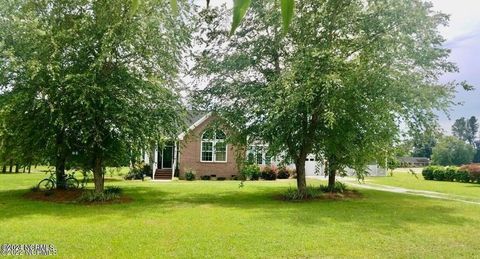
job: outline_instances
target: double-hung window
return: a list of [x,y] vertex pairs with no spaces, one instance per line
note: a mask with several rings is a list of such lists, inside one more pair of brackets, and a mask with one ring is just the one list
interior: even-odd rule
[[250,146],[247,152],[247,161],[250,163],[254,163],[260,165],[270,165],[273,159],[269,152],[268,151],[268,147],[265,145],[259,144],[255,144]]
[[227,162],[227,145],[225,141],[225,135],[223,131],[219,130],[208,129],[202,134],[201,151],[201,162]]

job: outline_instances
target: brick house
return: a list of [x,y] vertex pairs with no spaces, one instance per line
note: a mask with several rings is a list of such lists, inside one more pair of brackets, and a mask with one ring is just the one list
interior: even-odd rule
[[190,126],[187,131],[180,134],[176,140],[166,144],[162,150],[156,149],[152,157],[154,161],[150,161],[154,174],[153,180],[169,180],[176,176],[183,178],[186,171],[194,171],[198,178],[204,175],[212,175],[218,177],[224,177],[229,180],[234,176],[238,175],[238,170],[236,160],[236,149],[233,145],[226,142],[227,130],[218,127],[214,127],[214,122],[218,121],[218,118],[210,113],[205,114],[191,113],[190,112],[188,122]]
[[[195,172],[197,178],[207,175],[229,179],[239,175],[238,165],[236,160],[238,152],[238,148],[231,144],[226,142],[228,134],[228,130],[222,128],[217,116],[207,113],[194,113],[190,112],[187,124],[191,125],[186,131],[179,134],[176,140],[169,142],[162,148],[156,148],[150,157],[146,156],[144,158],[145,162],[151,165],[153,172],[153,180],[170,180],[176,176],[184,179],[186,172],[191,171]],[[260,166],[277,165],[282,160],[278,157],[273,157],[268,154],[267,149],[267,145],[260,143],[256,143],[249,146],[247,150],[242,151],[246,156],[242,159],[247,159]],[[312,153],[307,157],[306,164],[306,176],[312,176],[323,175],[323,161],[317,161]],[[368,166],[368,170],[372,176],[382,176],[386,175],[386,170],[382,168],[375,162]],[[296,165],[290,164],[286,166],[294,169]],[[354,170],[348,169],[349,174],[353,174]]]

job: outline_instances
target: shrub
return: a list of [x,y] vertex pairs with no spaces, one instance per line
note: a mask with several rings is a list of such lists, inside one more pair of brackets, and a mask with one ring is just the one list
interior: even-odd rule
[[119,198],[120,196],[121,189],[120,188],[116,189],[111,189],[107,188],[104,192],[100,193],[97,193],[91,190],[87,191],[86,191],[76,200],[79,202],[101,202],[110,201]]
[[258,165],[254,164],[248,164],[250,165],[245,165],[242,169],[240,173],[243,179],[250,180],[258,180],[260,175],[260,169]]
[[433,176],[433,172],[436,167],[437,166],[428,166],[426,167],[422,170],[422,174],[425,180],[434,180]]
[[223,181],[227,179],[224,177],[217,177],[217,181]]
[[143,179],[143,171],[135,166],[134,167],[130,169],[130,170],[124,177],[125,180],[134,180]]
[[428,166],[423,169],[422,174],[425,180],[450,181],[465,182],[463,183],[474,182],[480,183],[480,164],[468,164],[470,165],[465,165],[459,168],[452,166],[448,167],[434,166]]
[[461,182],[468,183],[470,181],[470,177],[469,172],[463,169],[459,169],[455,177],[456,181]]
[[203,175],[199,178],[202,180],[210,180],[211,178],[211,176],[209,175]]
[[284,167],[281,167],[278,171],[277,178],[280,179],[288,179],[290,177],[290,173],[288,169]]
[[444,181],[445,179],[445,172],[446,172],[444,167],[436,167],[433,171],[433,176],[434,180],[440,181]]
[[153,171],[152,167],[148,164],[145,164],[142,169],[143,174],[146,176],[153,178]]
[[196,179],[196,173],[194,171],[190,170],[191,171],[187,171],[185,174],[185,179],[188,181],[192,181]]
[[468,164],[470,165],[465,165],[460,168],[460,170],[468,172],[469,176],[471,181],[474,182],[480,183],[480,164]]
[[456,177],[458,170],[458,168],[456,167],[448,167],[446,168],[445,169],[445,180],[448,181],[454,181]]
[[306,192],[305,194],[298,192],[298,189],[290,188],[285,192],[282,196],[284,200],[294,201],[299,200],[313,199],[321,197],[323,194],[322,190],[318,187],[311,186],[307,186]]
[[240,177],[236,175],[232,175],[231,178],[233,180],[240,180]]
[[120,187],[116,186],[108,186],[104,191],[105,194],[115,194],[119,195],[122,194],[123,190]]
[[333,189],[331,187],[330,189],[328,185],[320,185],[320,190],[323,192],[343,193],[347,190],[347,188],[346,184],[342,183],[343,182],[336,181],[334,186]]
[[36,192],[40,191],[40,187],[39,189],[38,185],[36,185],[31,187],[30,188],[31,193],[32,192]]
[[290,177],[295,179],[297,178],[297,174],[296,169],[288,169],[288,171],[290,175]]
[[261,174],[261,178],[265,180],[276,180],[277,176],[276,168],[270,166],[266,166],[262,169]]
[[153,173],[151,166],[147,164],[142,163],[138,163],[134,165],[130,170],[124,177],[125,180],[135,180],[144,179],[144,176],[147,176],[152,177],[152,173]]

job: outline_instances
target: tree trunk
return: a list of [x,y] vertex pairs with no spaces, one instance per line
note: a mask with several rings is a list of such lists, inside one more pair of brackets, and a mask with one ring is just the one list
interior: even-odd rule
[[19,173],[19,164],[15,164],[15,173]]
[[10,161],[9,168],[9,173],[12,173],[13,169],[13,161]]
[[59,131],[58,133],[57,131],[56,142],[56,148],[57,148],[55,165],[56,183],[56,188],[59,189],[66,189],[65,172],[66,157],[65,148],[64,137],[64,133],[63,131]]
[[335,168],[333,159],[329,159],[331,160],[328,160],[328,167],[327,165],[328,173],[328,188],[332,193],[334,190],[335,186],[336,168]]
[[104,190],[104,181],[103,162],[101,156],[97,155],[96,155],[94,159],[93,172],[94,176],[95,192],[98,193],[102,193]]
[[6,173],[7,169],[7,165],[5,164],[3,164],[2,173]]
[[30,175],[31,171],[31,165],[29,163],[28,168],[28,172]]
[[298,192],[305,195],[307,186],[306,183],[305,166],[306,154],[300,154],[300,155],[298,158],[295,162],[297,178],[297,184]]

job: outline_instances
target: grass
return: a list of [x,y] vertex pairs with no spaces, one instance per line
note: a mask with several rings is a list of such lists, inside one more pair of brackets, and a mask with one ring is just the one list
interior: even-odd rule
[[[287,202],[276,200],[272,197],[296,185],[294,181],[260,182],[247,182],[244,188],[239,188],[237,181],[207,181],[156,183],[145,181],[126,182],[119,179],[106,183],[122,187],[125,193],[135,200],[130,203],[106,205],[88,205],[62,204],[25,200],[22,195],[45,174],[32,172],[32,174],[0,175],[0,239],[2,243],[28,244],[33,243],[55,244],[59,257],[80,258],[111,258],[178,257],[182,258],[203,257],[233,258],[324,257],[380,257],[403,258],[474,257],[478,255],[480,234],[480,206],[370,190],[361,190],[363,199],[336,201]],[[459,184],[458,189],[468,188]],[[320,184],[317,180],[309,184]]]
[[418,179],[413,175],[409,173],[405,172],[397,172],[392,175],[394,176],[382,177],[368,177],[366,180],[367,183],[372,183],[393,186],[418,190],[434,191],[447,194],[463,196],[469,198],[480,199],[480,184],[466,183],[453,182],[435,181],[424,180],[424,179],[421,173],[417,174]]

